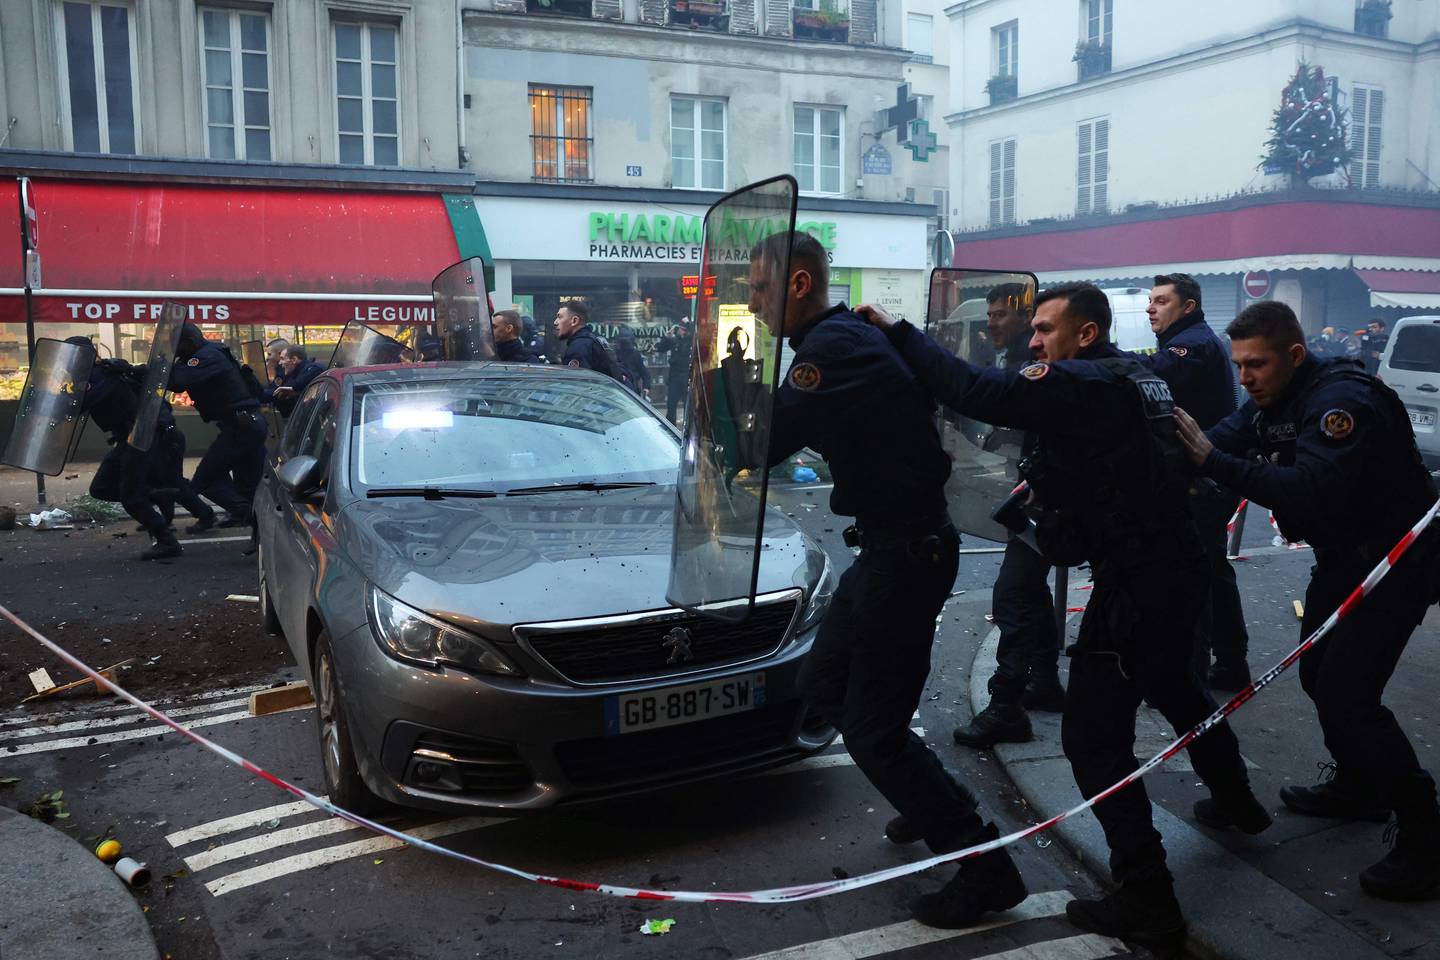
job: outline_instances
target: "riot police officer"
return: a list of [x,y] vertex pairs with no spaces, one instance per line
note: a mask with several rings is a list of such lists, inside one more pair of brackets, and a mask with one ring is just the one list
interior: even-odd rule
[[[203,420],[216,423],[219,432],[198,465],[191,481],[198,492],[225,509],[228,515],[218,524],[223,527],[249,526],[252,514],[251,506],[263,467],[268,427],[259,412],[259,399],[242,378],[239,364],[224,346],[207,341],[196,324],[184,324],[177,349],[177,360],[170,374],[170,390],[188,393]],[[214,526],[214,519],[202,518],[188,530],[195,534]]]
[[[1228,328],[1233,358],[1250,401],[1205,434],[1194,419],[1177,412],[1182,438],[1203,473],[1272,510],[1284,536],[1312,544],[1316,562],[1305,597],[1301,634],[1308,637],[1329,617],[1436,500],[1436,484],[1423,466],[1405,408],[1395,393],[1350,359],[1311,359],[1297,317],[1285,303],[1263,301],[1247,307]],[[1392,851],[1359,875],[1362,888],[1375,897],[1416,900],[1440,892],[1440,817],[1435,784],[1391,712],[1382,703],[1383,692],[1411,635],[1440,594],[1440,531],[1432,530],[1412,545],[1375,589],[1300,658],[1300,679],[1314,704],[1332,761],[1329,779],[1315,786],[1287,786],[1279,793],[1286,806],[1300,814],[1330,818],[1384,820],[1393,809],[1397,824]]]
[[562,364],[570,367],[594,370],[624,383],[625,376],[607,341],[597,333],[589,323],[587,307],[579,301],[569,300],[560,304],[554,322],[554,328],[563,346]]
[[[1236,409],[1235,384],[1226,348],[1205,320],[1199,284],[1189,274],[1156,275],[1147,311],[1158,349],[1144,361],[1170,385],[1176,404],[1191,414],[1207,430]],[[1234,571],[1227,557],[1227,525],[1239,504],[1239,497],[1202,478],[1191,485],[1191,506],[1208,562],[1209,599],[1197,624],[1197,666],[1212,688],[1234,693],[1249,684],[1248,638]],[[1215,656],[1211,667],[1210,650]]]
[[[1017,372],[976,367],[950,354],[912,326],[869,307],[866,314],[883,327],[921,384],[945,405],[985,422],[1033,431],[1039,442],[1022,470],[1037,498],[1030,506],[1042,550],[1056,563],[1090,562],[1095,585],[1072,657],[1062,729],[1062,745],[1082,794],[1092,797],[1139,767],[1133,753],[1135,715],[1142,698],[1156,706],[1179,733],[1188,730],[1215,710],[1215,703],[1191,668],[1192,625],[1204,600],[1205,558],[1188,509],[1188,472],[1173,423],[1171,393],[1164,381],[1109,343],[1110,309],[1104,293],[1091,284],[1063,284],[1036,297],[1031,345],[1037,359]],[[1144,942],[1177,938],[1185,927],[1143,782],[1137,782],[1094,807],[1111,851],[1110,865],[1119,889],[1101,900],[1072,900],[1065,912],[1082,929]],[[1253,834],[1267,828],[1271,818],[1253,796],[1234,733],[1222,722],[1189,745],[1192,764],[1213,795],[1199,803]]]
[[[909,729],[929,672],[936,617],[951,590],[957,570],[959,537],[947,514],[944,486],[950,470],[934,421],[934,404],[881,333],[843,305],[828,307],[829,266],[825,249],[808,233],[775,233],[750,252],[750,311],[778,336],[788,335],[796,355],[774,400],[768,459],[772,467],[805,446],[825,457],[835,481],[829,506],[836,515],[856,517],[846,540],[862,548],[858,559],[841,577],[799,680],[813,707],[845,736],[845,746],[864,774],[900,813],[886,831],[897,843],[922,839],[936,852],[947,852],[999,836],[996,827],[979,817],[975,795],[951,777],[934,753]],[[1004,849],[963,861],[956,876],[940,891],[919,897],[912,907],[914,918],[927,925],[957,928],[973,925],[984,912],[1009,909],[1024,899],[1026,886]],[[892,452],[888,460],[875,456],[882,449]]]

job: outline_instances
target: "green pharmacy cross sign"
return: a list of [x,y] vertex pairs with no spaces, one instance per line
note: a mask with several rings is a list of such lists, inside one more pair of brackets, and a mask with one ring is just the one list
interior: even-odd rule
[[936,136],[929,131],[928,122],[919,119],[910,121],[907,138],[904,146],[911,151],[913,159],[919,162],[928,162],[929,155],[938,150],[938,141]]

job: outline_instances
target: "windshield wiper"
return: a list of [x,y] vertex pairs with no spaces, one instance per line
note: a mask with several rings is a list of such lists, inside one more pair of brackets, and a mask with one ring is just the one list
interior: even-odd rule
[[443,488],[432,486],[418,486],[414,487],[379,487],[367,489],[367,498],[402,497],[420,497],[426,500],[439,500],[449,498],[467,498],[486,499],[498,496],[497,492],[483,489]]
[[655,482],[650,481],[618,482],[582,481],[578,482],[540,486],[517,488],[513,488],[506,491],[506,496],[537,494],[565,491],[598,491],[627,488],[654,486]]

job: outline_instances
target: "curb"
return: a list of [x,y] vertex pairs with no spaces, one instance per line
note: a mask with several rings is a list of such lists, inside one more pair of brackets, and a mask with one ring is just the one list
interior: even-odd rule
[[[1176,892],[1189,925],[1186,945],[1197,954],[1215,960],[1389,960],[1388,955],[1338,921],[1235,856],[1195,827],[1152,802],[1154,825],[1163,836],[1169,865],[1175,879]],[[1048,818],[1081,801],[1069,763],[1060,751],[1060,715],[1031,713],[1036,739],[1024,744],[997,744],[992,750],[1004,771],[1039,818]],[[1090,812],[1052,827],[1055,837],[1092,873],[1109,886],[1109,849],[1097,819]],[[972,709],[976,714],[990,702],[986,684],[996,665],[999,631],[996,627],[983,640],[971,665],[970,692]],[[1173,740],[1173,733],[1158,712],[1142,705],[1136,724],[1137,754],[1147,756]],[[1189,765],[1183,752],[1168,763]]]

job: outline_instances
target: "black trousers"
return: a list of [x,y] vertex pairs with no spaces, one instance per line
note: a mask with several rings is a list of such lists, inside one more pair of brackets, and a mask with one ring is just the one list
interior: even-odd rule
[[219,433],[198,464],[192,482],[197,492],[236,516],[248,516],[263,469],[268,426],[257,410],[249,409],[237,412],[231,417],[218,423]]
[[149,452],[138,451],[123,440],[115,444],[101,460],[89,488],[89,494],[96,499],[119,503],[130,517],[152,534],[159,534],[169,526],[151,492],[151,479],[161,455],[158,448],[160,441],[158,435]]
[[903,545],[887,549],[865,549],[842,577],[801,675],[802,690],[824,718],[842,732],[846,748],[866,777],[902,815],[916,825],[933,851],[957,849],[979,826],[974,795],[950,776],[939,759],[910,729],[928,675],[937,617],[952,588],[958,567],[958,534],[948,526],[938,534],[939,543],[918,551]]
[[[1383,692],[1412,634],[1435,597],[1440,565],[1419,551],[1434,544],[1436,531],[1429,531],[1427,543],[1419,541],[1383,581],[1328,634],[1300,658],[1300,684],[1315,705],[1326,745],[1337,765],[1359,783],[1373,785],[1376,801],[1395,810],[1402,819],[1433,821],[1437,818],[1435,782],[1421,766],[1413,747],[1390,710],[1382,704]],[[1356,557],[1346,559],[1334,551],[1319,550],[1306,593],[1301,636],[1311,635],[1363,579],[1372,566]]]
[[173,520],[174,506],[177,502],[183,506],[197,519],[213,515],[213,511],[198,494],[189,480],[184,477],[183,462],[186,449],[186,441],[182,431],[173,425],[159,431],[155,443],[158,448],[158,456],[152,463],[154,471],[151,481],[153,488],[174,491],[166,497],[160,498],[160,508],[168,523]]
[[672,368],[668,371],[665,385],[666,389],[666,416],[672,423],[676,422],[677,409],[683,407],[688,390],[689,370],[688,366],[684,368]]
[[1209,570],[1209,597],[1197,621],[1197,660],[1208,666],[1208,654],[1212,654],[1216,662],[1224,665],[1243,664],[1247,661],[1249,638],[1245,623],[1234,570],[1227,557],[1227,525],[1239,504],[1239,497],[1227,491],[1223,493],[1191,495],[1190,501],[1195,523],[1205,552]]
[[[1143,698],[1159,710],[1178,733],[1184,733],[1215,710],[1216,704],[1191,667],[1194,621],[1205,599],[1203,559],[1190,565],[1157,562],[1149,572],[1096,569],[1093,595],[1083,617],[1069,677],[1062,727],[1062,744],[1079,788],[1088,799],[1138,768],[1134,747],[1136,712]],[[1161,836],[1153,826],[1150,802],[1142,780],[1099,802],[1094,809],[1111,850],[1110,868],[1117,883],[1140,882],[1169,876]],[[1224,721],[1190,744],[1188,752],[1196,773],[1213,791],[1222,792],[1248,787],[1248,778],[1236,737]]]
[[1052,595],[1048,582],[1051,566],[1035,551],[1020,541],[1012,539],[1007,545],[992,593],[992,609],[995,623],[1000,632],[996,671],[987,684],[993,702],[1018,704],[1032,671],[1054,673],[1057,668],[1060,646]]

